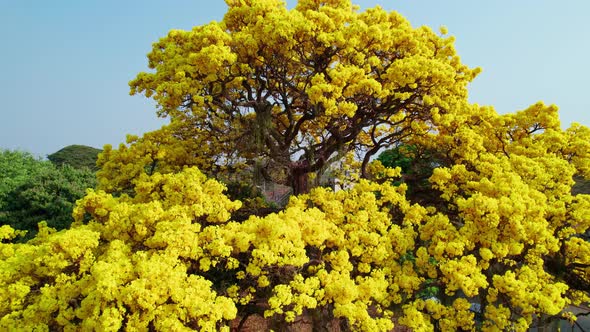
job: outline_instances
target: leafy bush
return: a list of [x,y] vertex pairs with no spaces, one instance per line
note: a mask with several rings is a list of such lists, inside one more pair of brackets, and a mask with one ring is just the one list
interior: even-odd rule
[[394,148],[389,149],[383,152],[379,155],[377,159],[383,164],[383,166],[391,168],[400,167],[403,175],[404,174],[411,172],[411,168],[415,163],[416,155],[415,157],[416,150],[416,146],[406,145],[401,145]]

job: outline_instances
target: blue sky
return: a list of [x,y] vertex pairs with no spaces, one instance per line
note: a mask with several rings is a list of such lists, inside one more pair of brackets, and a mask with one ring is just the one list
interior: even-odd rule
[[[70,144],[83,144],[100,148],[105,144],[117,145],[124,141],[126,133],[139,134],[160,127],[165,121],[156,117],[154,103],[141,96],[129,96],[128,82],[139,72],[147,70],[146,55],[154,42],[173,28],[186,29],[214,20],[221,20],[227,7],[222,0],[73,1],[3,0],[0,4],[0,114],[0,148],[21,149],[42,157]],[[590,23],[586,16],[590,10],[590,1],[582,0],[557,1],[509,0],[488,1],[448,0],[355,0],[363,8],[379,5],[389,10],[397,10],[409,19],[414,26],[426,25],[436,28],[444,24],[457,39],[456,47],[465,64],[483,67],[483,72],[470,86],[470,101],[485,105],[493,105],[501,113],[520,110],[539,100],[559,106],[564,127],[574,121],[590,126],[590,97],[588,80],[590,76]],[[297,1],[291,0],[287,4],[292,7]]]

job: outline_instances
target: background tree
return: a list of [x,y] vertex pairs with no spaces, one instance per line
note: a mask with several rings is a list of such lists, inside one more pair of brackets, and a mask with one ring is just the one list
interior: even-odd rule
[[45,221],[51,227],[59,230],[69,227],[73,219],[71,215],[76,201],[84,196],[87,188],[94,188],[96,184],[96,175],[87,168],[77,169],[67,165],[56,167],[52,163],[34,158],[28,153],[16,151],[3,151],[0,155],[0,164],[3,170],[0,174],[0,183],[2,183],[2,193],[0,201],[0,225],[8,225],[18,230],[25,230],[29,233],[23,239],[30,239],[36,234],[38,222]]
[[59,166],[66,164],[76,168],[81,168],[85,167],[93,171],[99,170],[96,164],[98,157],[98,155],[102,150],[87,146],[81,145],[69,145],[52,154],[48,155],[47,157],[54,165]]
[[426,204],[433,204],[433,197],[436,197],[435,190],[430,184],[429,179],[432,175],[435,168],[439,167],[448,166],[442,163],[442,159],[438,156],[440,152],[417,145],[402,144],[384,151],[376,158],[384,167],[393,168],[400,167],[401,173],[401,178],[393,180],[395,184],[405,183],[407,186],[406,196],[414,203]]
[[50,167],[50,164],[43,162],[29,153],[22,151],[0,150],[0,211],[4,211],[6,204],[6,200],[10,194],[17,187],[27,181],[32,176],[42,170]]
[[407,174],[412,172],[411,168],[414,164],[414,161],[417,159],[415,155],[416,150],[416,146],[403,145],[399,145],[399,146],[385,150],[378,156],[377,160],[379,160],[383,166],[387,167],[392,168],[400,167],[402,174]]
[[361,154],[363,174],[369,161],[382,147],[390,145],[411,134],[422,134],[427,131],[433,114],[444,113],[466,97],[466,84],[478,73],[462,64],[453,47],[453,38],[440,36],[426,27],[414,28],[398,13],[375,8],[360,13],[348,0],[324,2],[301,0],[293,10],[287,10],[280,0],[248,1],[228,1],[228,11],[223,20],[196,27],[190,31],[174,30],[155,44],[148,58],[153,72],[140,74],[130,84],[132,93],[142,93],[158,102],[158,115],[171,118],[176,135],[197,143],[200,148],[191,152],[194,159],[216,160],[200,168],[211,174],[210,168],[248,163],[261,159],[281,168],[288,174],[286,181],[298,193],[307,192],[307,175],[321,169],[350,150]]

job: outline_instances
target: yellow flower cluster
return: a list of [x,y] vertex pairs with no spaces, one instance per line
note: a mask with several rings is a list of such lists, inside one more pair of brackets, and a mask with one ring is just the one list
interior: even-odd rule
[[[547,215],[557,216],[555,204],[547,208],[550,195],[526,186],[522,178],[504,175],[512,160],[494,156],[496,164],[481,163],[481,169],[468,171],[466,167],[438,168],[430,181],[443,191],[451,179],[456,186],[445,209],[455,209],[454,214],[433,206],[424,207],[407,201],[405,185],[396,186],[359,180],[353,188],[336,192],[318,187],[309,194],[294,197],[283,211],[263,217],[253,216],[242,222],[231,221],[231,213],[241,206],[223,195],[224,186],[192,167],[173,174],[140,175],[134,182],[134,193],[115,197],[102,191],[89,191],[74,210],[74,227],[57,233],[42,224],[38,237],[25,244],[1,243],[1,327],[6,329],[89,328],[96,325],[105,330],[154,328],[158,330],[200,329],[205,330],[228,329],[229,323],[250,306],[266,303],[265,317],[288,324],[304,314],[345,319],[354,330],[388,330],[393,328],[393,318],[399,315],[398,323],[419,330],[473,328],[473,303],[480,305],[484,329],[526,328],[534,315],[559,313],[574,297],[568,297],[568,286],[545,269],[544,261],[558,255],[563,244],[566,264],[587,264],[588,243],[570,234],[587,230],[588,197],[581,195],[570,198],[558,225],[570,225],[570,233],[561,232],[548,221]],[[5,241],[15,236],[11,229],[1,228]],[[523,198],[512,193],[516,190],[530,194]],[[578,208],[575,218],[570,206]]]
[[26,244],[2,244],[2,268],[0,297],[2,301],[0,327],[7,330],[19,329],[26,330],[43,329],[119,330],[124,324],[126,329],[146,330],[150,325],[158,330],[187,330],[196,328],[211,331],[223,327],[238,314],[232,298],[216,294],[211,280],[189,271],[198,267],[199,259],[207,255],[201,243],[207,235],[201,231],[203,226],[213,228],[229,219],[230,211],[237,209],[241,203],[229,201],[222,193],[223,186],[207,178],[196,169],[187,169],[179,174],[145,176],[138,180],[133,198],[126,196],[116,198],[103,192],[90,191],[79,203],[74,213],[77,222],[72,228],[61,232],[55,232],[42,225],[38,236]]
[[[479,294],[486,321],[484,328],[489,330],[512,328],[523,331],[531,322],[534,314],[557,315],[569,302],[578,302],[587,297],[586,290],[575,284],[566,285],[561,278],[564,273],[573,273],[568,279],[589,280],[585,268],[575,270],[574,266],[586,266],[585,248],[589,244],[577,236],[587,231],[589,224],[588,195],[572,195],[573,175],[588,176],[587,168],[590,163],[588,152],[588,129],[577,125],[565,131],[561,130],[556,107],[538,103],[516,114],[497,115],[491,108],[472,105],[460,111],[448,113],[436,118],[439,133],[419,142],[434,147],[451,158],[453,165],[435,169],[430,180],[434,187],[441,191],[441,196],[456,213],[437,217],[437,223],[422,229],[421,238],[431,242],[448,290],[461,287],[461,292],[470,297]],[[453,279],[447,275],[458,270],[455,265],[465,268],[471,265],[472,276]],[[451,264],[443,258],[459,255],[462,261],[472,256],[470,264]],[[479,293],[467,290],[474,282],[479,288]],[[481,301],[481,294],[486,294],[486,301]],[[571,145],[575,145],[580,148],[574,152]]]

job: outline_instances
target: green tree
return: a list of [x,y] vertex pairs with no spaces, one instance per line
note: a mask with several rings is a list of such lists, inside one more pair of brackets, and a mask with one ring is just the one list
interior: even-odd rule
[[98,170],[96,163],[99,154],[102,150],[83,145],[69,145],[54,153],[47,156],[47,157],[54,165],[59,166],[67,164],[75,168],[81,168],[86,167],[94,171]]
[[76,201],[84,196],[87,188],[93,188],[96,184],[95,174],[87,168],[77,169],[67,165],[57,167],[47,161],[40,160],[25,152],[15,151],[3,151],[0,155],[0,181],[2,185],[0,193],[0,206],[2,207],[0,215],[0,225],[9,225],[16,229],[29,231],[25,239],[30,238],[36,234],[38,222],[46,221],[49,226],[60,230],[69,227],[72,221],[71,214]]
[[377,159],[383,164],[383,166],[392,168],[399,167],[401,168],[402,174],[407,174],[411,171],[411,167],[414,163],[415,157],[416,147],[411,145],[401,145],[394,148],[389,149],[383,152],[379,155]]
[[47,162],[44,162],[27,152],[22,151],[0,150],[0,211],[4,211],[7,197],[13,192],[15,188],[28,181],[30,177],[44,169],[50,168],[51,164]]
[[400,167],[401,171],[401,178],[393,182],[397,185],[405,183],[408,188],[406,193],[409,199],[417,203],[423,203],[434,204],[438,193],[430,184],[428,180],[436,167],[448,166],[438,152],[417,145],[405,144],[401,144],[395,147],[385,150],[376,158],[384,166],[390,168]]

